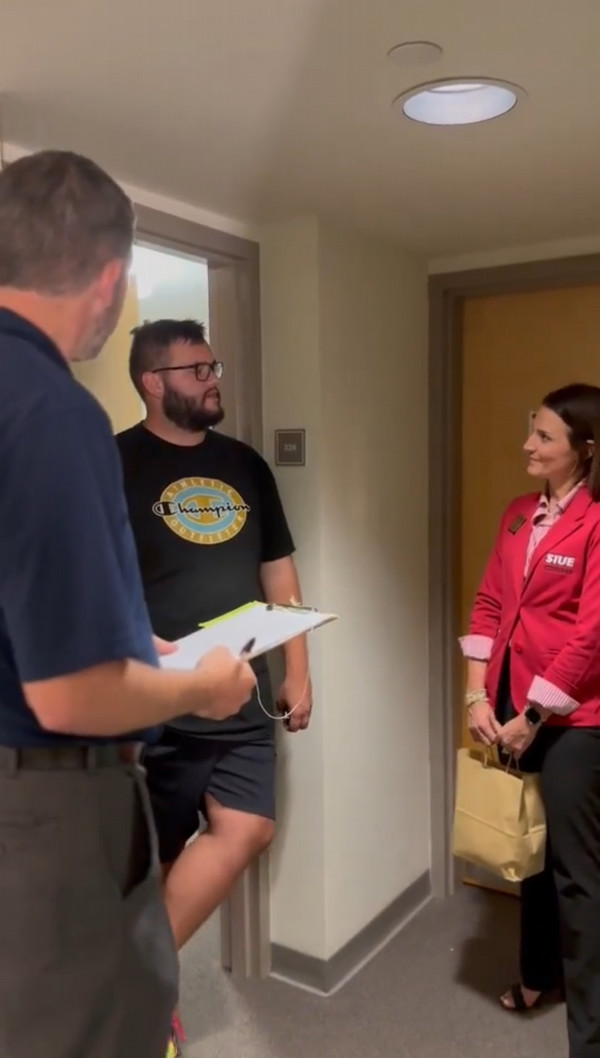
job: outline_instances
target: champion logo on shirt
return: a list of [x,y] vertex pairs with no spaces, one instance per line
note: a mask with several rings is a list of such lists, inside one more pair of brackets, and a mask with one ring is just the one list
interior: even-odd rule
[[546,567],[562,572],[572,572],[575,565],[575,558],[572,556],[567,556],[554,553],[547,553],[545,560]]
[[251,508],[234,488],[221,481],[214,479],[189,477],[172,483],[163,491],[159,501],[152,506],[153,513],[162,519],[165,525],[178,536],[191,543],[205,545],[221,544],[237,536],[246,523]]

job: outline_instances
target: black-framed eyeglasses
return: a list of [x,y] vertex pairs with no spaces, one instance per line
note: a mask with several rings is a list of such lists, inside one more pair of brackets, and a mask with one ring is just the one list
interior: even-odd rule
[[224,367],[224,362],[214,361],[212,362],[197,362],[192,364],[167,367],[162,367],[152,370],[152,373],[161,373],[169,371],[173,371],[194,370],[197,381],[202,382],[207,382],[213,373],[216,379],[222,378]]

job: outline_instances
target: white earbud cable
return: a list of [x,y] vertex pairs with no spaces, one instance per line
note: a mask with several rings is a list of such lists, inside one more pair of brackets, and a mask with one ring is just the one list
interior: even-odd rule
[[[309,686],[310,680],[310,676],[308,673],[306,679],[300,698],[292,708],[283,713],[272,714],[265,707],[261,697],[260,690],[257,683],[256,689],[257,699],[260,707],[264,714],[270,719],[286,722],[300,706],[303,702]],[[307,637],[311,633],[306,633]]]

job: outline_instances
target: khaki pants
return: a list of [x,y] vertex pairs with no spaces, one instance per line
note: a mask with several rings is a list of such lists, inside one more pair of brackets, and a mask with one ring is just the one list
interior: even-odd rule
[[161,894],[155,835],[142,768],[136,765],[116,764],[110,766],[39,770],[20,767],[18,753],[0,747],[0,1058],[164,1058],[177,990],[177,957]]

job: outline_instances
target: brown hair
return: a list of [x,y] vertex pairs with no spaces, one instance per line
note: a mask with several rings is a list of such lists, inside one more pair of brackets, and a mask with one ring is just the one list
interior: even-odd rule
[[19,159],[0,173],[0,285],[50,296],[73,295],[85,290],[111,261],[128,259],[132,247],[135,221],[132,203],[116,182],[94,162],[82,156],[66,151],[43,151]]
[[[542,401],[542,405],[558,415],[568,428],[570,442],[573,449],[579,456],[582,475],[587,481],[589,491],[595,503],[600,501],[600,387],[582,383],[573,383],[549,393]],[[589,454],[590,441],[593,445],[593,452]]]
[[193,345],[203,345],[206,341],[206,329],[204,324],[194,320],[159,319],[154,321],[147,321],[132,330],[133,339],[129,359],[129,371],[132,382],[140,395],[144,398],[144,389],[141,377],[146,373],[166,365],[168,351],[171,345],[178,342]]

